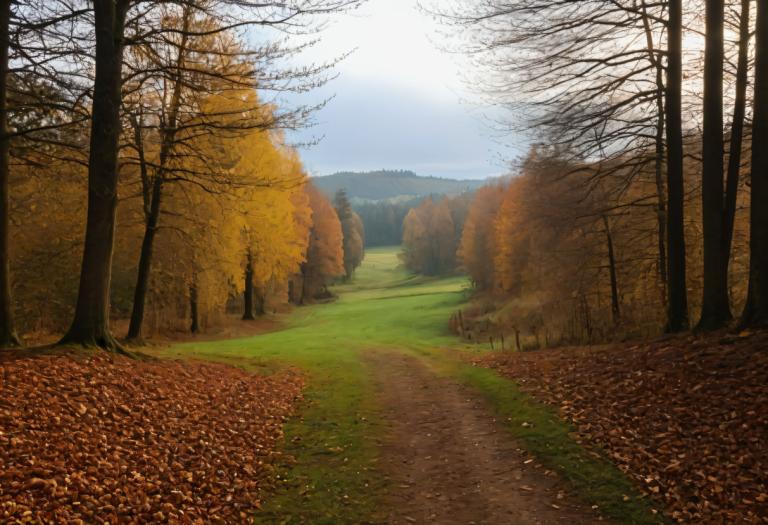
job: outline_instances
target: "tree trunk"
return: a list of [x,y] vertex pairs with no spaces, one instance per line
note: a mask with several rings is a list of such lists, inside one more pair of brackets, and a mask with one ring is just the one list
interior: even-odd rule
[[724,212],[724,196],[723,189],[724,179],[723,107],[724,23],[724,0],[706,0],[706,22],[704,75],[703,136],[702,153],[703,159],[702,182],[703,256],[703,275],[702,310],[697,329],[710,330],[725,326],[732,317],[729,304],[727,271],[722,252],[724,244],[723,220]]
[[19,346],[20,341],[16,333],[14,319],[10,277],[9,228],[10,198],[9,194],[10,150],[10,138],[8,134],[8,105],[7,98],[9,70],[10,21],[11,11],[11,0],[2,0],[0,7],[0,348]]
[[[659,114],[658,119],[656,141],[655,180],[657,195],[657,224],[659,271],[659,276],[662,293],[662,301],[666,304],[667,272],[667,254],[666,250],[667,218],[665,187],[664,180],[664,125],[663,102],[663,95],[659,94],[658,98]],[[663,92],[663,84],[659,89]]]
[[667,230],[668,268],[667,275],[668,281],[667,322],[666,331],[677,332],[688,328],[688,314],[686,280],[686,266],[684,220],[684,179],[682,123],[682,0],[669,0],[667,86],[666,96],[667,160],[668,221]]
[[301,265],[301,285],[300,296],[298,304],[304,306],[307,295],[308,285],[308,277],[309,269],[308,271],[309,264],[306,262]]
[[145,231],[140,254],[138,269],[137,280],[134,291],[134,298],[127,339],[136,341],[141,340],[141,336],[147,293],[148,292],[154,241],[157,231],[160,213],[160,207],[163,181],[161,176],[154,177],[149,213],[145,227]]
[[287,283],[288,287],[288,302],[291,304],[299,304],[300,298],[296,296],[298,295],[296,283],[296,278],[297,277],[289,278]]
[[[127,338],[131,340],[140,340],[141,334],[147,293],[149,285],[154,241],[158,227],[161,207],[162,193],[166,169],[176,136],[179,109],[181,104],[182,78],[182,73],[185,62],[188,38],[189,20],[191,12],[189,8],[185,8],[182,29],[182,35],[178,50],[178,56],[176,62],[176,71],[168,114],[167,124],[162,131],[162,140],[158,165],[153,182],[149,206],[149,212],[146,216],[145,232],[142,245],[129,330]],[[142,174],[142,183],[146,185],[148,177],[145,171],[146,167],[143,156],[140,127],[136,131],[138,149],[140,154],[140,163],[143,167]]]
[[609,223],[607,217],[603,215],[603,220],[607,242],[611,291],[612,316],[614,324],[618,324],[620,320],[620,308],[618,288],[616,264],[613,241]]
[[136,146],[138,157],[141,182],[142,196],[142,201],[145,223],[146,223],[151,212],[151,202],[152,186],[148,170],[148,164],[146,160],[142,129],[143,123],[143,116],[141,114],[137,115],[130,115],[130,121],[134,131],[134,141]]
[[586,335],[588,344],[592,343],[593,328],[590,309],[587,297],[584,293],[580,294],[583,319],[584,323],[583,325]]
[[265,295],[266,293],[264,287],[254,287],[254,293],[253,291],[254,299],[254,311],[256,316],[260,317],[266,314],[266,300]]
[[253,275],[253,259],[252,252],[249,247],[247,254],[247,263],[244,278],[244,312],[242,320],[255,320],[254,311],[254,298]]
[[734,230],[735,216],[740,175],[746,106],[746,94],[748,83],[750,24],[750,0],[742,0],[741,5],[739,39],[739,51],[737,65],[734,106],[731,126],[730,143],[723,220],[723,243],[722,252],[724,272],[728,273]]
[[765,146],[768,142],[768,6],[763,2],[759,2],[757,10],[755,56],[755,71],[752,162],[750,216],[750,288],[748,300],[743,317],[743,322],[749,326],[768,326],[768,205],[768,150]]
[[659,277],[661,286],[662,303],[667,304],[667,257],[666,250],[667,218],[664,173],[665,151],[664,146],[665,120],[664,97],[664,68],[657,53],[652,31],[650,19],[648,15],[645,1],[642,1],[642,9],[643,21],[649,60],[655,71],[657,124],[656,122],[654,171],[657,196],[657,214]]
[[128,0],[94,0],[96,49],[88,176],[88,206],[85,239],[78,296],[73,323],[60,343],[71,343],[100,347],[108,350],[121,351],[121,347],[111,335],[109,327],[109,299],[117,203],[118,163],[118,148],[121,129],[120,113],[121,97],[121,75],[124,23],[129,4]]
[[196,282],[193,282],[190,286],[189,290],[190,312],[190,320],[191,318],[190,331],[191,333],[195,334],[199,333],[199,321],[198,298],[198,292]]

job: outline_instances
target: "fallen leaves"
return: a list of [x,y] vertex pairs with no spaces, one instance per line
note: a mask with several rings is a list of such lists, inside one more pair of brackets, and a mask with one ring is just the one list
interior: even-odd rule
[[259,505],[261,494],[272,478],[282,426],[301,393],[302,381],[298,373],[288,372],[263,378],[232,367],[215,364],[135,361],[115,356],[98,355],[84,360],[58,356],[16,359],[0,362],[0,523],[247,523]]
[[716,337],[684,336],[651,343],[597,348],[568,348],[536,352],[496,354],[475,360],[476,364],[493,368],[518,382],[522,388],[559,409],[561,415],[577,427],[580,439],[599,445],[615,463],[637,481],[638,486],[656,500],[664,503],[667,515],[682,523],[734,524],[739,523],[768,523],[768,356],[768,333],[762,332],[725,340]]

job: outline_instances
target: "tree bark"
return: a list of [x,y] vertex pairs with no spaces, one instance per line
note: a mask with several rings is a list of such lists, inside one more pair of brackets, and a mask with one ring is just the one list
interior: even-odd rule
[[191,322],[190,327],[190,332],[194,334],[199,333],[199,320],[198,297],[198,292],[196,282],[193,282],[190,286],[189,290],[190,312],[190,318]]
[[261,287],[254,287],[254,311],[256,316],[261,316],[265,315],[266,311],[266,301],[264,292]]
[[134,341],[141,340],[142,328],[145,310],[146,298],[148,292],[154,243],[159,221],[163,179],[159,176],[155,176],[153,183],[149,213],[147,217],[140,255],[136,285],[134,291],[134,298],[127,339]]
[[295,284],[295,279],[289,277],[288,284],[288,302],[292,304],[298,304],[298,301],[296,297]]
[[117,203],[118,163],[119,138],[121,130],[120,113],[122,80],[121,75],[125,16],[129,7],[129,0],[94,0],[96,49],[88,176],[88,206],[85,239],[78,296],[73,322],[61,342],[95,346],[114,351],[122,351],[121,347],[111,335],[109,327],[109,299]]
[[7,98],[9,71],[10,26],[11,6],[11,0],[2,0],[0,7],[0,348],[19,346],[20,342],[16,332],[14,319],[10,276],[9,229],[10,197],[9,193],[10,155],[10,139],[8,131],[8,105]]
[[744,324],[748,326],[768,326],[768,205],[768,150],[765,146],[768,142],[768,6],[763,2],[759,2],[757,10],[755,56],[755,73],[752,148],[752,162],[750,210],[750,290],[743,317]]
[[604,225],[606,237],[609,263],[609,269],[611,289],[612,319],[614,324],[618,324],[620,321],[620,309],[616,263],[613,240],[608,219],[604,214],[602,218]]
[[739,48],[736,77],[734,106],[731,127],[728,166],[723,221],[723,244],[722,251],[724,270],[727,274],[730,262],[739,182],[741,165],[746,105],[746,94],[748,83],[750,24],[750,0],[741,0],[739,39]]
[[244,277],[244,312],[242,320],[255,320],[254,311],[254,297],[253,274],[253,257],[251,249],[249,247],[247,254],[247,259]]
[[300,296],[298,304],[300,305],[304,305],[307,296],[309,272],[309,262],[301,263],[301,285]]
[[705,18],[706,22],[705,35],[703,116],[703,134],[702,153],[703,159],[702,182],[703,254],[703,283],[701,316],[697,328],[701,330],[711,330],[725,326],[732,317],[729,304],[727,270],[722,252],[724,244],[723,220],[725,199],[723,186],[724,182],[723,101],[724,29],[724,0],[707,0]]
[[591,314],[589,305],[588,300],[585,294],[581,293],[580,295],[582,312],[583,316],[583,327],[585,331],[586,335],[586,340],[588,344],[592,343],[593,330]]
[[669,0],[668,36],[668,53],[666,103],[667,162],[668,220],[667,230],[668,268],[667,275],[668,281],[667,322],[666,331],[677,332],[688,328],[688,314],[686,280],[686,266],[684,220],[684,179],[682,121],[682,0]]
[[[663,95],[659,93],[658,100],[658,108],[659,114],[658,119],[656,141],[655,180],[657,195],[657,224],[659,271],[659,276],[662,292],[662,299],[666,304],[667,272],[667,251],[666,246],[667,224],[667,216],[664,177],[664,128]],[[661,93],[664,89],[662,84],[659,88]]]

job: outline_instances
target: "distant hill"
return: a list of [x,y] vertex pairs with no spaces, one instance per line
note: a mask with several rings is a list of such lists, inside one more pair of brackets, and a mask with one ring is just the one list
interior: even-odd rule
[[357,203],[385,201],[402,201],[434,195],[457,195],[467,191],[473,191],[487,182],[483,180],[459,180],[420,176],[410,171],[393,171],[383,170],[368,172],[341,172],[326,176],[315,177],[311,180],[316,186],[327,194],[332,195],[340,189],[345,189],[351,200]]

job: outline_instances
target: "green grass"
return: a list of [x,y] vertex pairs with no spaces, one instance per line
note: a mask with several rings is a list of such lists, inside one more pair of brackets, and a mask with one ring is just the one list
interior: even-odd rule
[[591,505],[597,505],[602,515],[623,524],[648,525],[663,523],[663,519],[652,511],[652,503],[636,489],[626,476],[599,451],[585,449],[572,438],[574,429],[558,417],[554,410],[520,391],[516,383],[500,376],[491,370],[462,363],[458,365],[451,365],[451,374],[480,393],[489,403],[514,437],[545,466],[557,472],[579,497]]
[[[369,523],[382,521],[382,496],[388,489],[376,466],[381,422],[368,373],[359,356],[369,349],[387,349],[411,353],[476,389],[507,422],[514,436],[544,463],[560,472],[587,502],[598,505],[606,515],[620,518],[620,523],[654,524],[645,501],[639,498],[622,473],[600,455],[587,452],[570,438],[571,429],[547,408],[519,391],[515,384],[489,371],[472,367],[457,359],[463,346],[448,332],[448,317],[467,299],[466,278],[431,279],[410,275],[399,267],[396,248],[369,250],[353,282],[336,288],[338,302],[297,309],[281,330],[244,339],[175,345],[165,354],[171,357],[199,358],[222,361],[268,373],[284,367],[298,367],[306,373],[308,384],[300,414],[286,425],[285,451],[295,457],[295,464],[285,465],[276,490],[267,499],[257,523]],[[522,421],[533,422],[532,427],[521,427]]]
[[285,451],[297,461],[282,473],[278,490],[268,498],[257,520],[264,523],[360,523],[381,521],[380,497],[386,489],[382,477],[376,470],[379,414],[368,376],[359,354],[369,348],[429,347],[455,343],[447,328],[447,319],[464,299],[465,280],[460,278],[437,280],[412,276],[398,267],[396,249],[369,250],[353,282],[336,288],[341,299],[333,303],[297,309],[280,331],[243,339],[175,345],[165,354],[170,357],[199,358],[226,362],[267,373],[286,366],[298,367],[307,374],[308,385],[300,415],[286,425]]

